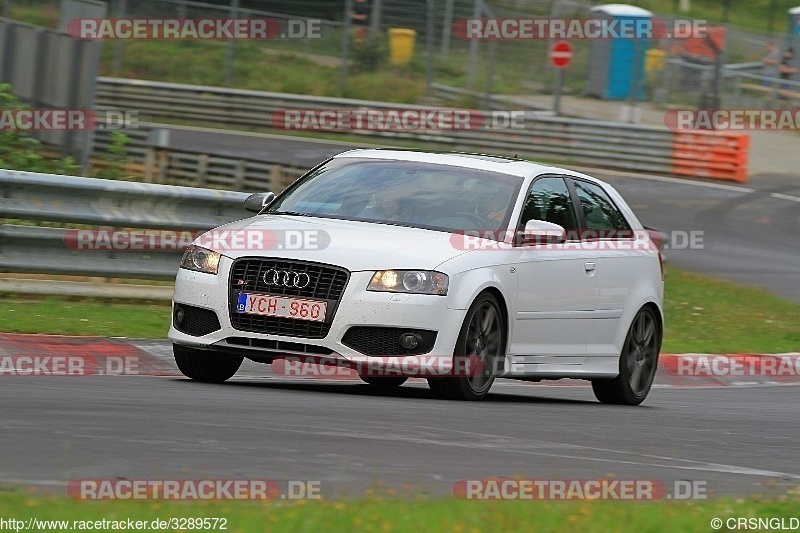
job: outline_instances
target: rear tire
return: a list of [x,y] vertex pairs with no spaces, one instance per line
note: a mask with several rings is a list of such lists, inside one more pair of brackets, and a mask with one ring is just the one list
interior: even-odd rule
[[390,390],[398,388],[406,382],[408,378],[404,376],[390,377],[360,376],[359,377],[366,383],[378,390]]
[[485,292],[478,296],[468,310],[456,343],[453,359],[454,375],[428,379],[429,386],[433,394],[441,398],[463,400],[481,400],[487,395],[495,379],[499,362],[505,356],[506,330],[499,304],[492,294]]
[[232,377],[238,370],[243,361],[243,357],[219,353],[211,351],[195,349],[180,345],[173,344],[173,352],[176,364],[181,372],[187,377],[196,381],[211,383],[221,383]]
[[663,333],[662,328],[654,310],[649,306],[641,309],[634,318],[626,338],[620,358],[619,365],[619,374],[616,378],[609,380],[592,380],[593,391],[597,399],[603,404],[630,405],[640,405],[647,396],[654,380]]

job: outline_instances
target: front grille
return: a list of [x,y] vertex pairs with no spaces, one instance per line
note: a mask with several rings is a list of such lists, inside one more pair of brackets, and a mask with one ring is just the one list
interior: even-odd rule
[[[323,338],[327,335],[340,300],[349,279],[349,272],[342,268],[310,262],[268,258],[244,258],[235,261],[231,270],[229,298],[229,311],[232,325],[235,329],[252,332],[306,338]],[[242,313],[235,310],[240,292],[248,292],[319,300],[327,302],[326,322],[316,322],[280,317],[272,317]],[[302,288],[268,285],[264,280],[264,273],[271,269],[290,271],[309,275],[309,284]]]
[[303,353],[319,355],[330,355],[334,353],[331,349],[320,346],[309,344],[275,340],[239,337],[229,337],[225,340],[228,344],[246,347],[259,348],[274,351],[281,351]]
[[[373,356],[417,355],[429,352],[433,347],[437,335],[435,331],[394,327],[353,326],[349,328],[342,339],[343,344],[363,354]],[[413,349],[404,349],[399,342],[400,336],[406,333],[418,335],[421,339],[420,345]]]
[[[174,325],[177,330],[192,336],[203,336],[221,329],[221,326],[217,314],[212,310],[181,304],[174,304],[173,321]],[[179,311],[182,311],[182,319],[179,320],[180,315]]]

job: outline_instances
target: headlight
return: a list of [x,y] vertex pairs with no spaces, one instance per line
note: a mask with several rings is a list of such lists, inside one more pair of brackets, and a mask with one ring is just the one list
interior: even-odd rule
[[447,295],[449,280],[447,275],[439,272],[416,270],[386,270],[375,272],[367,288],[370,291],[441,295]]
[[185,269],[211,274],[217,274],[220,260],[222,254],[194,245],[190,245],[186,250],[182,258],[180,266]]

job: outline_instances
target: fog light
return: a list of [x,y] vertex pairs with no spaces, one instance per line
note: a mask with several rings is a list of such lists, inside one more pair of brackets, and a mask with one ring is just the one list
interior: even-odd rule
[[176,309],[174,315],[176,325],[181,325],[184,319],[184,310],[180,307],[176,307]]
[[400,344],[403,348],[408,350],[412,349],[417,348],[422,340],[420,336],[415,334],[405,333],[400,336],[399,340]]

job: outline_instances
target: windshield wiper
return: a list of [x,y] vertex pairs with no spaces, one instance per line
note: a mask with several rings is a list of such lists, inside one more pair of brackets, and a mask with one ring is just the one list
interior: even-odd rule
[[314,216],[309,214],[293,211],[267,211],[262,214],[276,214],[281,215],[302,216]]

